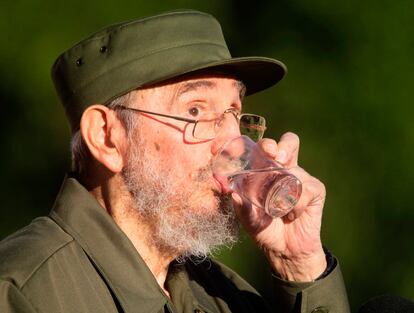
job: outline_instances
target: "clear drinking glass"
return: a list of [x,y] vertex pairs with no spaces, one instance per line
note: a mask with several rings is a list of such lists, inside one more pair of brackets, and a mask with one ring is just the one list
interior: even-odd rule
[[243,198],[256,206],[264,209],[266,213],[274,218],[285,216],[294,208],[300,197],[302,190],[302,185],[299,179],[289,173],[289,171],[267,157],[259,146],[247,136],[240,136],[226,143],[219,152],[214,161],[213,166],[213,171],[217,180],[228,188],[237,193]]

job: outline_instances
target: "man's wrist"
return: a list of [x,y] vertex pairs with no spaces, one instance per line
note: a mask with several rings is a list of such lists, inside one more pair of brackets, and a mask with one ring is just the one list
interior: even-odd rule
[[285,280],[291,281],[302,282],[311,282],[323,278],[320,276],[324,275],[328,267],[327,259],[325,253],[322,248],[319,252],[313,255],[299,258],[288,257],[278,254],[280,255],[269,254],[269,259],[273,268],[274,272],[281,278]]

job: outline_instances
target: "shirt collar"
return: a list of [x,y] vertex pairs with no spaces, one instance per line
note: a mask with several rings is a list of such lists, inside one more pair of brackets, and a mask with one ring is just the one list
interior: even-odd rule
[[76,240],[91,260],[116,297],[125,312],[135,312],[139,308],[140,312],[159,312],[167,302],[167,298],[162,291],[151,272],[130,241],[106,211],[88,191],[74,178],[66,178],[50,215],[60,226]]
[[209,296],[204,287],[197,283],[191,281],[187,269],[190,267],[197,267],[197,264],[191,264],[191,260],[190,262],[183,264],[174,263],[170,265],[169,275],[167,276],[166,285],[169,291],[178,312],[197,312],[197,310],[203,312],[217,313],[218,311],[211,296]]

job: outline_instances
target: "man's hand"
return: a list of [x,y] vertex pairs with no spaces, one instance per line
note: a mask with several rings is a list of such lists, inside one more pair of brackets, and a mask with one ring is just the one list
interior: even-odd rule
[[302,194],[295,208],[286,217],[274,219],[265,213],[263,209],[254,206],[242,200],[238,194],[232,193],[237,215],[244,227],[250,235],[263,250],[273,268],[283,279],[295,281],[311,281],[317,278],[326,268],[326,261],[320,238],[321,221],[326,192],[323,184],[298,166],[299,137],[292,133],[285,133],[277,144],[273,139],[263,139],[258,143],[262,148],[269,158],[273,159],[282,166],[286,168],[302,182]]

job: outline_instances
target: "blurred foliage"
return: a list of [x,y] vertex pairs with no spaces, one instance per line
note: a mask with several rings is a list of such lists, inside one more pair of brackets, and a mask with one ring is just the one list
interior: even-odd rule
[[[328,1],[262,1],[252,2],[212,0],[208,1],[115,1],[111,2],[74,0],[69,2],[16,0],[0,2],[0,24],[2,42],[0,52],[0,128],[2,185],[1,189],[0,234],[1,238],[26,224],[36,216],[47,214],[69,165],[69,128],[50,81],[50,67],[58,54],[96,30],[111,23],[184,7],[202,10],[213,14],[221,21],[227,41],[234,56],[263,55],[277,58],[288,64],[289,74],[278,86],[247,99],[247,110],[267,117],[269,124],[267,136],[277,138],[286,131],[296,132],[301,138],[301,165],[326,184],[328,196],[325,208],[323,235],[324,242],[340,259],[353,309],[374,294],[391,293],[414,299],[414,268],[413,235],[414,209],[411,199],[411,189],[414,184],[414,131],[413,120],[414,107],[411,103],[414,45],[414,38],[410,30],[414,25],[414,2],[406,0]],[[268,294],[267,264],[244,235],[242,242],[231,251],[222,253],[219,258],[237,270],[262,292]]]

